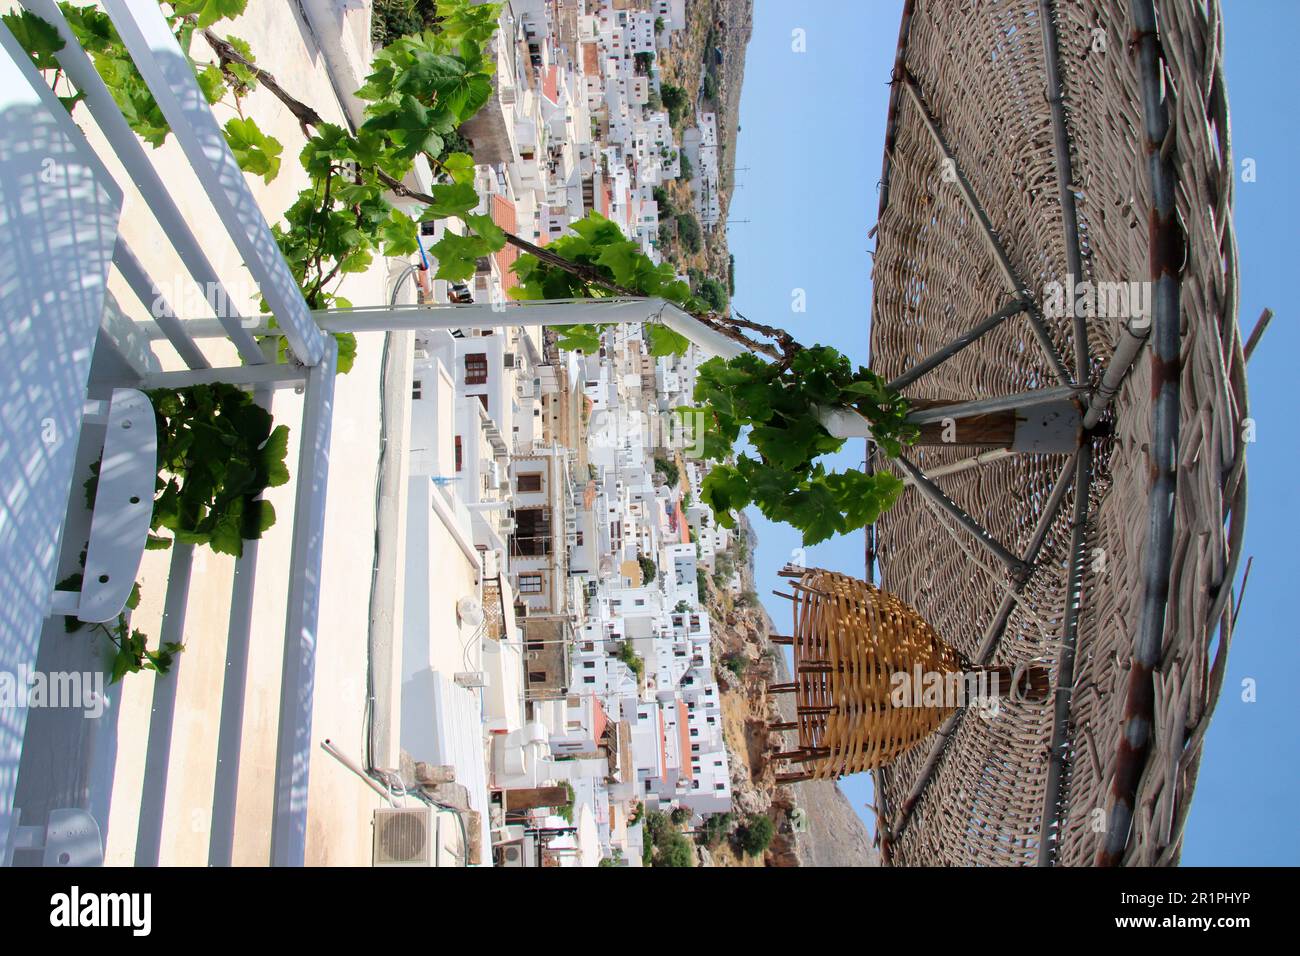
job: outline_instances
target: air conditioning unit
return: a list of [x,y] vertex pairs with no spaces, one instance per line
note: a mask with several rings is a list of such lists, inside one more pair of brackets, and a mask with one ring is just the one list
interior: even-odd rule
[[427,806],[408,808],[383,808],[375,810],[372,823],[373,831],[372,865],[376,867],[427,867],[436,865],[436,827],[432,808]]
[[499,845],[499,858],[501,867],[515,867],[522,868],[527,866],[526,857],[526,844],[532,841],[525,840],[517,842],[507,843]]
[[508,352],[503,354],[503,361],[505,369],[512,369],[516,367],[516,355]]

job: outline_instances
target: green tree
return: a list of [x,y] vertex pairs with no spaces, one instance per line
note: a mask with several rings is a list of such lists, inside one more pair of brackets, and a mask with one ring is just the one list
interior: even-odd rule
[[657,573],[657,566],[653,559],[644,555],[638,555],[637,559],[642,571],[642,581],[643,585],[647,585],[651,583],[655,580]]
[[645,832],[652,843],[658,843],[662,841],[670,828],[670,818],[662,811],[654,810],[646,812],[643,819]]
[[678,235],[686,249],[692,253],[698,252],[702,246],[702,234],[698,221],[692,213],[687,212],[678,214],[676,219],[678,230]]
[[375,0],[372,10],[371,37],[373,44],[381,47],[403,36],[419,33],[427,29],[435,29],[437,25],[437,0]]
[[625,641],[620,644],[616,657],[629,668],[640,682],[644,672],[644,661],[633,649],[631,641]]
[[635,71],[639,74],[648,74],[651,70],[655,61],[655,53],[648,51],[642,51],[636,53],[634,57],[634,65]]
[[668,485],[672,487],[676,487],[680,480],[680,471],[675,461],[666,457],[658,456],[654,458],[654,470],[663,474]]
[[684,151],[680,153],[680,159],[679,174],[677,178],[684,180],[690,180],[693,176],[693,167],[688,155]]
[[576,797],[573,787],[569,782],[565,781],[563,784],[567,794],[567,799],[565,804],[555,808],[555,813],[571,824],[573,820],[574,805]]
[[718,845],[728,838],[735,822],[735,815],[729,812],[711,814],[706,817],[700,834],[700,840],[705,846],[712,847]]
[[663,106],[668,112],[671,125],[678,126],[686,111],[689,106],[689,95],[683,88],[667,83],[662,83],[660,91],[660,95]]
[[719,89],[717,80],[711,71],[705,75],[703,82],[703,94],[706,99],[716,102]]
[[747,657],[741,652],[734,652],[724,655],[722,660],[723,666],[734,674],[738,678],[742,678],[748,669],[749,661]]
[[684,835],[677,830],[673,830],[666,837],[663,842],[656,844],[653,866],[658,867],[667,867],[687,868],[695,866],[695,852],[691,843]]
[[727,308],[728,298],[726,289],[721,282],[711,277],[704,277],[693,291],[715,312],[725,312]]
[[762,855],[770,845],[775,833],[774,825],[768,817],[763,815],[752,815],[740,832],[740,842],[742,850],[747,856],[754,857]]

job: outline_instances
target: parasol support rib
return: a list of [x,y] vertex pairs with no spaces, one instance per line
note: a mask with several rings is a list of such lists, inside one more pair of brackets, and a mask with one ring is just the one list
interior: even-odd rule
[[1010,410],[1019,410],[1076,399],[1081,393],[1080,389],[1067,385],[947,405],[937,406],[914,411],[907,416],[908,423],[919,425]]
[[1073,693],[1075,654],[1082,600],[1091,471],[1091,446],[1083,445],[1075,459],[1075,496],[1069,557],[1070,563],[1060,656],[1058,663],[1052,734],[1038,850],[1038,866],[1053,866],[1060,835],[1062,785],[1067,757],[1070,706]]
[[957,184],[960,194],[977,222],[988,250],[1011,291],[1029,302],[1027,314],[1032,330],[1056,376],[1063,386],[1071,384],[1071,378],[1047,330],[1041,311],[1027,296],[1028,288],[1017,274],[988,216],[940,129],[938,121],[931,112],[915,77],[908,71],[904,71],[902,81],[924,124]]
[[[961,709],[949,716],[937,732],[929,753],[892,825],[885,842],[899,838],[910,821],[911,815],[931,780],[946,746],[956,730],[966,709]],[[1076,457],[1072,456],[1060,473],[1045,507],[1039,518],[1025,555],[1025,562],[1032,565],[1036,560],[1063,502],[1076,471]],[[1009,621],[1016,599],[1015,595],[1024,589],[1027,580],[1016,583],[1015,590],[1005,595],[999,610],[985,633],[973,660],[980,664],[986,664],[991,661]]]
[[916,487],[930,503],[949,514],[968,530],[981,546],[1006,566],[1012,577],[1017,581],[1024,580],[1032,569],[1031,565],[1015,555],[999,542],[968,513],[950,498],[913,463],[901,454],[897,460],[908,473]]
[[[1070,141],[1066,118],[1064,91],[1060,66],[1055,0],[1040,0],[1039,17],[1042,29],[1044,64],[1047,81],[1047,99],[1051,106],[1058,194],[1061,210],[1066,262],[1068,272],[1081,281],[1084,277],[1075,194],[1072,184],[1073,178]],[[1076,311],[1073,324],[1074,340],[1075,381],[1082,385],[1088,383],[1090,377],[1088,340],[1085,317]]]
[[888,388],[895,391],[901,391],[950,359],[1013,316],[1032,307],[1030,302],[1023,298],[1019,298],[993,314],[973,328],[960,335],[888,383]]

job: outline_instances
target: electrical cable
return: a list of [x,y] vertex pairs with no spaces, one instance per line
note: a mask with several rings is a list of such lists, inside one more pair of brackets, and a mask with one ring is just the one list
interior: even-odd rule
[[[462,836],[461,864],[469,868],[469,850],[468,829],[461,809],[432,799],[419,788],[408,790],[398,774],[392,771],[376,769],[374,765],[374,703],[375,699],[374,650],[374,614],[378,588],[380,533],[380,513],[382,502],[382,477],[388,450],[388,425],[384,398],[386,390],[387,370],[393,332],[386,332],[381,356],[379,385],[380,401],[380,428],[374,506],[374,554],[368,610],[366,670],[366,697],[363,711],[364,771],[388,790],[390,803],[396,808],[398,798],[411,797],[440,811],[451,812],[459,824]],[[395,306],[403,282],[417,272],[429,270],[428,260],[421,242],[419,248],[422,264],[408,264],[394,283],[389,305]],[[463,647],[463,656],[467,656],[467,650]]]

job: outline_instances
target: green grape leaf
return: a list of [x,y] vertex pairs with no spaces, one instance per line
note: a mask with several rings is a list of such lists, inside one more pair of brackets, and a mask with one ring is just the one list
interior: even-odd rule
[[467,214],[479,204],[479,197],[472,184],[461,183],[435,185],[430,192],[434,202],[424,208],[420,216],[420,222],[453,216],[461,217]]
[[441,134],[450,132],[456,124],[442,111],[428,108],[411,95],[405,93],[395,102],[383,104],[382,111],[378,112],[362,126],[362,130],[388,132],[396,146],[395,155],[410,160],[423,151],[435,155],[444,147]]
[[490,80],[484,75],[469,71],[461,58],[423,50],[414,51],[409,61],[398,73],[393,88],[396,92],[413,96],[423,101],[435,99],[439,107],[450,112],[459,120],[468,118],[480,109],[490,96],[492,88]]
[[339,260],[339,271],[345,274],[362,272],[368,269],[373,259],[372,251],[364,245],[352,248],[354,249]]
[[179,16],[188,16],[197,14],[197,26],[201,29],[209,27],[220,20],[237,17],[243,13],[249,0],[173,0],[172,6],[175,14]]
[[791,515],[792,523],[803,532],[803,545],[810,546],[846,531],[844,517],[834,496],[824,484],[810,483],[807,488],[795,492],[790,496],[787,513]]
[[274,525],[276,516],[272,503],[263,499],[246,501],[241,517],[240,530],[241,537],[246,540],[251,540],[260,538],[264,532]]
[[382,251],[385,256],[404,257],[414,254],[418,249],[418,225],[403,211],[393,208],[388,217],[379,227],[379,233],[382,244]]
[[[355,144],[342,128],[334,124],[326,123],[317,128],[316,133],[307,142],[300,154],[300,161],[306,170],[314,177],[323,177],[332,167],[352,157]],[[312,206],[317,205],[313,199]]]
[[278,173],[280,166],[280,155],[283,149],[279,141],[261,131],[254,120],[235,117],[228,121],[225,127],[226,139],[240,167],[244,172],[260,176],[269,184]]
[[488,246],[491,252],[499,250],[506,244],[505,231],[494,222],[490,216],[486,215],[465,214],[460,217]]
[[655,357],[669,355],[683,355],[689,347],[690,343],[686,337],[663,325],[657,324],[648,324],[646,330],[650,347],[650,354]]
[[149,534],[147,538],[146,545],[146,550],[165,550],[170,549],[172,543],[170,538],[153,534]]
[[196,71],[196,77],[207,102],[212,105],[222,100],[225,90],[225,79],[219,68],[214,65],[208,65]]
[[274,428],[259,450],[259,463],[266,477],[267,486],[274,487],[286,484],[290,477],[285,461],[288,449],[289,429],[287,425],[279,425]]
[[625,240],[605,245],[597,257],[597,262],[610,270],[616,283],[625,286],[635,286],[637,277],[639,261],[645,258],[636,242]]
[[472,184],[475,176],[475,164],[472,156],[459,152],[454,152],[449,154],[440,161],[443,171],[447,173],[456,184]]
[[751,500],[748,484],[738,470],[732,466],[720,464],[711,469],[701,484],[700,493],[700,500],[711,508],[719,524],[725,527],[734,527],[735,521],[729,512],[742,510]]
[[435,277],[451,281],[462,281],[471,277],[476,271],[478,259],[492,251],[483,239],[475,235],[463,236],[448,232],[428,250],[437,259],[438,267]]
[[[226,68],[246,90],[255,87],[257,83],[256,75],[252,69],[237,62],[231,61],[226,64]],[[249,64],[255,64],[255,57],[247,41],[234,35],[229,35],[224,38]]]
[[346,374],[352,369],[357,353],[357,342],[355,334],[348,332],[336,333],[334,337],[338,347],[337,369],[339,374]]
[[220,513],[212,524],[207,544],[215,552],[241,557],[243,553],[243,523],[245,500],[237,497]]
[[28,11],[24,10],[16,13],[6,13],[0,18],[8,28],[18,43],[28,54],[37,68],[41,70],[58,69],[59,64],[55,54],[64,48],[65,43],[53,25]]

